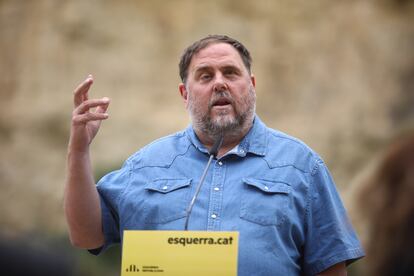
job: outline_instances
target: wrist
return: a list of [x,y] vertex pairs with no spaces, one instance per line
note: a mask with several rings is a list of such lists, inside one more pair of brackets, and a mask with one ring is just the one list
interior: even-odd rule
[[70,158],[89,158],[90,155],[89,146],[85,147],[77,147],[71,146],[69,145],[67,153],[67,157]]

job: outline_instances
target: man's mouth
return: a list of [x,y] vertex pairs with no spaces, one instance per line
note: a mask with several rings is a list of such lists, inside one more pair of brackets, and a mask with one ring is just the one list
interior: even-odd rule
[[212,107],[225,107],[232,104],[231,100],[230,100],[226,98],[222,98],[218,99],[214,101],[213,102]]

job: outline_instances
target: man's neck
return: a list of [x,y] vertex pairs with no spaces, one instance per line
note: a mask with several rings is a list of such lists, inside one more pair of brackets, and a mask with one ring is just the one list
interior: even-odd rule
[[[238,131],[234,131],[230,133],[224,133],[224,137],[223,142],[218,152],[217,156],[220,157],[224,155],[238,145],[250,130],[253,124],[253,122],[250,123],[250,124],[244,127],[240,130]],[[197,129],[194,129],[195,132],[197,136],[205,147],[209,149],[212,147],[218,138],[205,133]]]

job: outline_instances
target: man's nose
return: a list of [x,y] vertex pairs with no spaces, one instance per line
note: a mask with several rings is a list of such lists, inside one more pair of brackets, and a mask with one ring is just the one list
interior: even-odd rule
[[218,73],[220,74],[216,74],[215,79],[214,77],[213,91],[216,92],[224,91],[228,90],[228,88],[227,83],[222,74]]

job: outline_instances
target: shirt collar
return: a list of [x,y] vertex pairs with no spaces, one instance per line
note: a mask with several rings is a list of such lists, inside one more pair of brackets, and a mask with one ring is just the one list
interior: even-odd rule
[[[244,157],[248,153],[250,153],[261,156],[265,156],[266,152],[267,137],[266,132],[266,127],[265,125],[256,114],[252,126],[247,134],[236,147],[227,153],[226,155],[231,154],[235,154]],[[186,134],[192,144],[201,152],[208,153],[207,149],[201,142],[197,136],[191,124],[185,131]]]
[[195,132],[191,124],[186,128],[185,132],[187,136],[190,141],[195,147],[195,148],[204,153],[207,153],[208,155],[208,151],[207,149],[201,142]]

